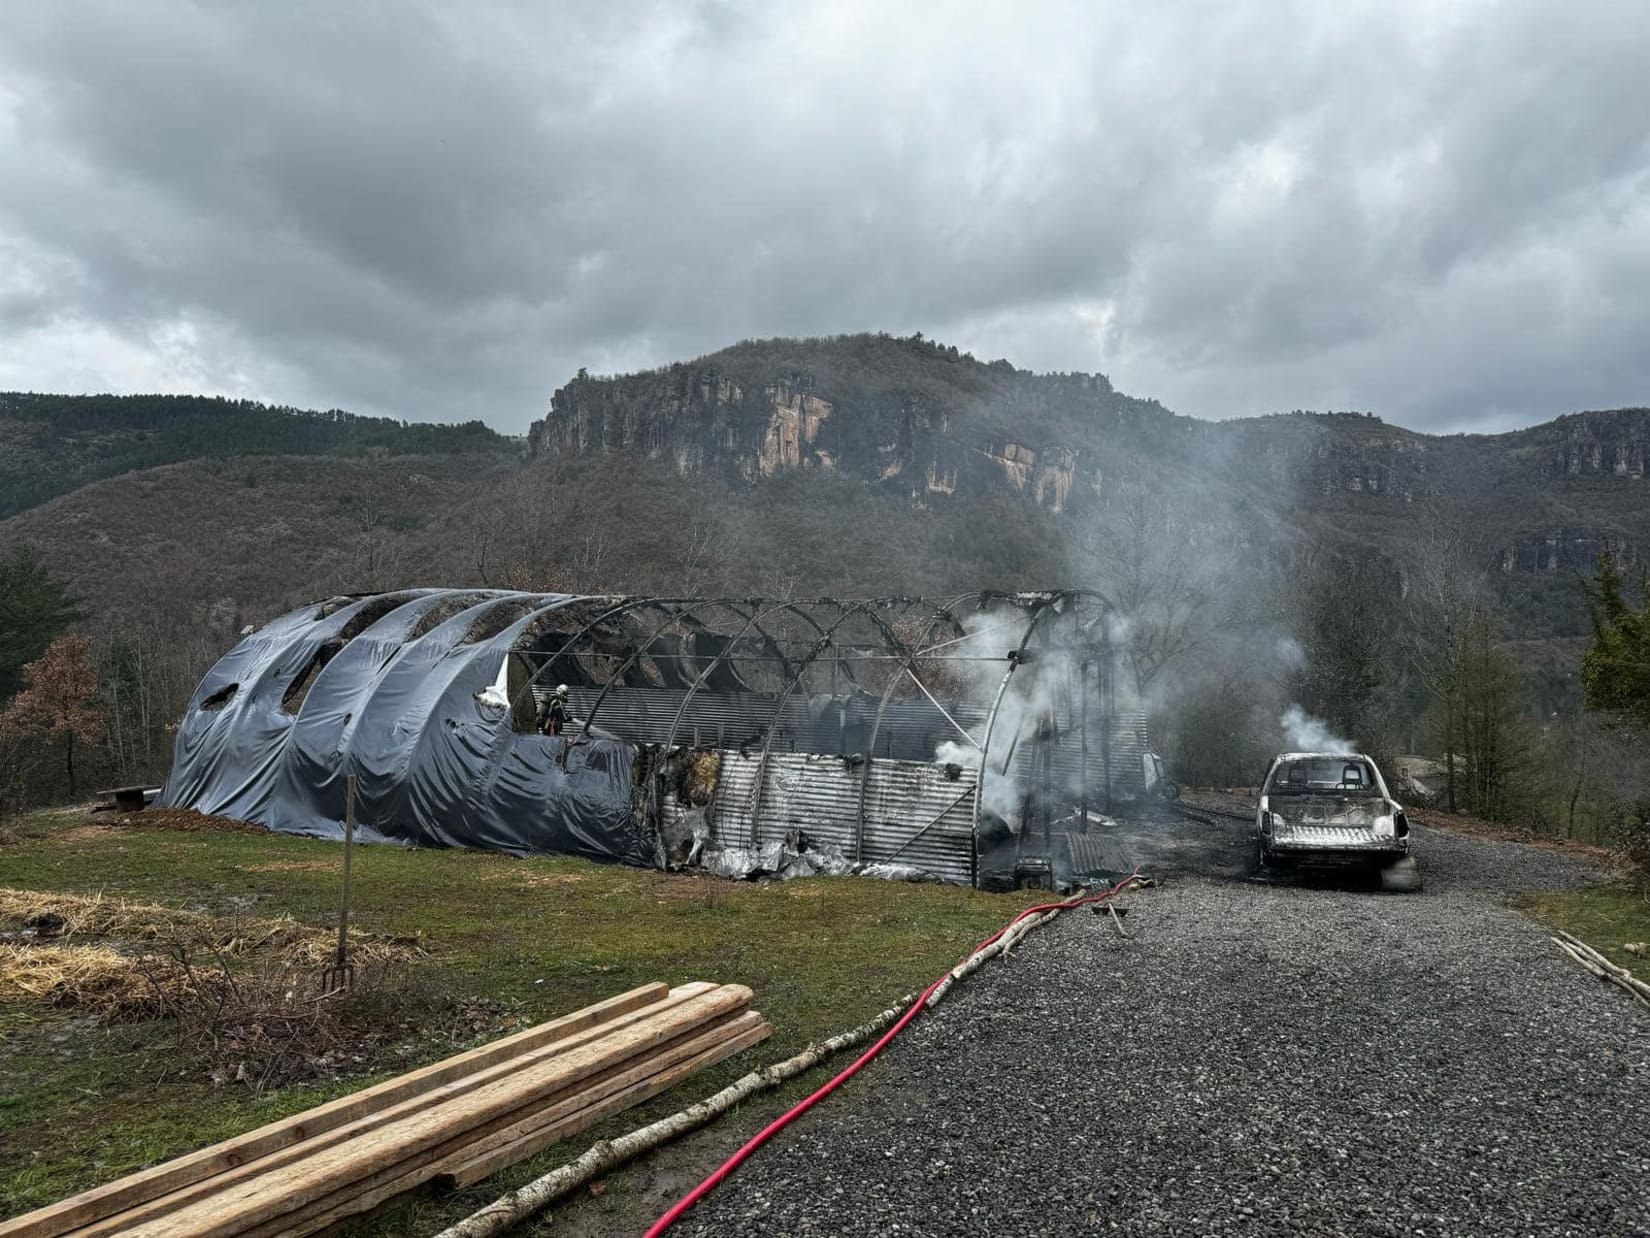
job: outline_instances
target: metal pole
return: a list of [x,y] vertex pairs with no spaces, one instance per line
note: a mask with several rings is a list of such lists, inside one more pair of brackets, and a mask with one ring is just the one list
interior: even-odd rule
[[346,799],[345,832],[341,903],[336,965],[343,968],[347,963],[347,938],[350,902],[353,842],[355,818],[356,780],[354,773],[346,776]]
[[966,729],[962,727],[933,695],[907,665],[902,671],[918,687],[933,706],[958,733],[978,750],[981,746]]
[[1088,688],[1087,684],[1090,662],[1085,658],[1080,664],[1080,727],[1081,761],[1080,828],[1082,833],[1087,834],[1089,826],[1088,810],[1090,773],[1089,768],[1088,725]]
[[1102,700],[1103,754],[1105,785],[1105,811],[1109,816],[1113,811],[1112,749],[1116,727],[1115,716],[1115,651],[1108,647],[1102,666],[1103,679],[1101,685]]

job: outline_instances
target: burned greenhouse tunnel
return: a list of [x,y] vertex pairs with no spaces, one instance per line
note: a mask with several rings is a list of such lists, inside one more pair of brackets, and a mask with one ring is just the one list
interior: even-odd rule
[[[590,857],[639,864],[701,863],[718,871],[840,871],[857,868],[981,885],[1106,866],[1101,816],[1150,795],[1144,720],[1116,705],[1108,603],[1093,592],[977,593],[946,599],[686,599],[424,589],[321,601],[271,621],[227,653],[202,681],[182,722],[161,803],[246,819],[283,832],[339,837],[348,777],[356,778],[359,831],[370,840]],[[541,707],[558,684],[568,687],[570,721],[560,737],[540,733]]]

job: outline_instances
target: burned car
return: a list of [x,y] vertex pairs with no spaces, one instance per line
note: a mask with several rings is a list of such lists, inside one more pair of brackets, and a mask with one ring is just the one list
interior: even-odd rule
[[1263,868],[1277,868],[1287,864],[1359,866],[1379,870],[1383,885],[1390,889],[1418,889],[1419,876],[1410,853],[1410,827],[1402,807],[1392,798],[1376,764],[1360,753],[1283,753],[1274,759],[1264,779],[1257,809],[1260,862]]

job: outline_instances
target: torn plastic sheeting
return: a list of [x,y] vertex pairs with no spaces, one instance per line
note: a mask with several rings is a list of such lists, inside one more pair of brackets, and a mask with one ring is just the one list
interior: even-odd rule
[[734,846],[706,850],[701,867],[717,876],[739,880],[772,877],[787,879],[825,875],[834,876],[861,876],[873,879],[937,883],[941,878],[914,866],[882,863],[855,865],[836,847],[818,843],[796,830],[787,839],[770,841],[754,849]]
[[[496,849],[514,853],[575,854],[642,864],[651,863],[652,847],[631,825],[633,745],[608,738],[564,739],[514,733],[508,710],[484,699],[513,643],[536,617],[577,599],[568,596],[430,589],[353,601],[332,611],[314,604],[273,621],[232,649],[204,678],[178,732],[173,767],[158,802],[252,821],[282,832],[341,838],[346,777],[357,778],[358,831],[363,840]],[[315,654],[364,614],[405,598],[350,636],[314,677],[294,715],[283,708],[283,697],[310,668]],[[465,640],[491,608],[503,604],[521,612],[514,621],[482,641]],[[413,637],[420,621],[449,601],[470,602],[429,630]],[[237,689],[221,708],[201,708],[232,682]]]

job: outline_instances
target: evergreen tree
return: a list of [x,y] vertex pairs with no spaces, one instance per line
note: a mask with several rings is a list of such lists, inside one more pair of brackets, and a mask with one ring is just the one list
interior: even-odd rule
[[22,687],[22,668],[42,655],[51,643],[71,625],[79,615],[64,586],[50,575],[27,548],[17,548],[9,559],[0,559],[0,704],[9,699]]
[[1641,599],[1636,607],[1628,596],[1613,557],[1607,551],[1599,560],[1595,582],[1583,585],[1591,614],[1593,638],[1583,657],[1581,672],[1586,707],[1614,715],[1640,729],[1650,730],[1650,587],[1641,587]]

